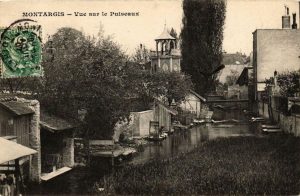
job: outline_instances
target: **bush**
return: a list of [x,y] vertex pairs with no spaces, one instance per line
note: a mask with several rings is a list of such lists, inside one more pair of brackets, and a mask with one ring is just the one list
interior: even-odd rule
[[277,79],[278,85],[280,88],[280,92],[282,96],[290,97],[295,95],[296,92],[300,92],[300,83],[299,85],[300,77],[300,70],[298,71],[289,72],[278,74]]
[[177,157],[165,160],[155,160],[142,165],[130,165],[118,171],[103,182],[99,182],[105,187],[105,194],[144,194],[148,195],[177,194],[182,194],[186,195],[195,194],[299,194],[300,170],[300,139],[292,136],[284,135],[273,136],[260,138],[256,137],[242,137],[217,139],[204,144],[191,152],[179,155]]

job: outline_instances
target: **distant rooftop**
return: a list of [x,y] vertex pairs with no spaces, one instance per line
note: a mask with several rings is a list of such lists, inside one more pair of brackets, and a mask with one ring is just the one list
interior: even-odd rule
[[239,53],[223,53],[223,57],[222,64],[227,65],[239,65],[247,63],[250,59],[245,54]]

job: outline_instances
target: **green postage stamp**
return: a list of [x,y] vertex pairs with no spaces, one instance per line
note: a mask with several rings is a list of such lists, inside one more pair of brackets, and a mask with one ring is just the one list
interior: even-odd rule
[[30,76],[43,76],[43,70],[41,65],[42,57],[41,26],[37,25],[35,21],[28,19],[23,19],[12,23],[9,27],[0,29],[1,39],[0,51],[1,57],[1,77],[4,78],[27,77]]

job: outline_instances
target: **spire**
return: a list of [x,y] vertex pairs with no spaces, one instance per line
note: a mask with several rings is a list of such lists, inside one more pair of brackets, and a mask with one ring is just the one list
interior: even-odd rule
[[164,29],[160,36],[159,36],[154,40],[176,40],[176,38],[172,37],[168,31],[166,26],[166,22],[165,20]]

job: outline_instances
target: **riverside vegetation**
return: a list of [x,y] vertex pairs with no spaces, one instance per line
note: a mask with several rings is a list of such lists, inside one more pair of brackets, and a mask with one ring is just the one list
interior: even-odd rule
[[256,137],[245,137],[223,138],[218,139],[207,142],[190,152],[165,160],[157,160],[151,161],[142,165],[130,165],[116,172],[102,181],[95,184],[95,190],[102,190],[98,187],[104,187],[103,194],[149,194],[153,195],[170,194],[298,194],[300,185],[300,139],[289,135],[274,135],[276,136]]

